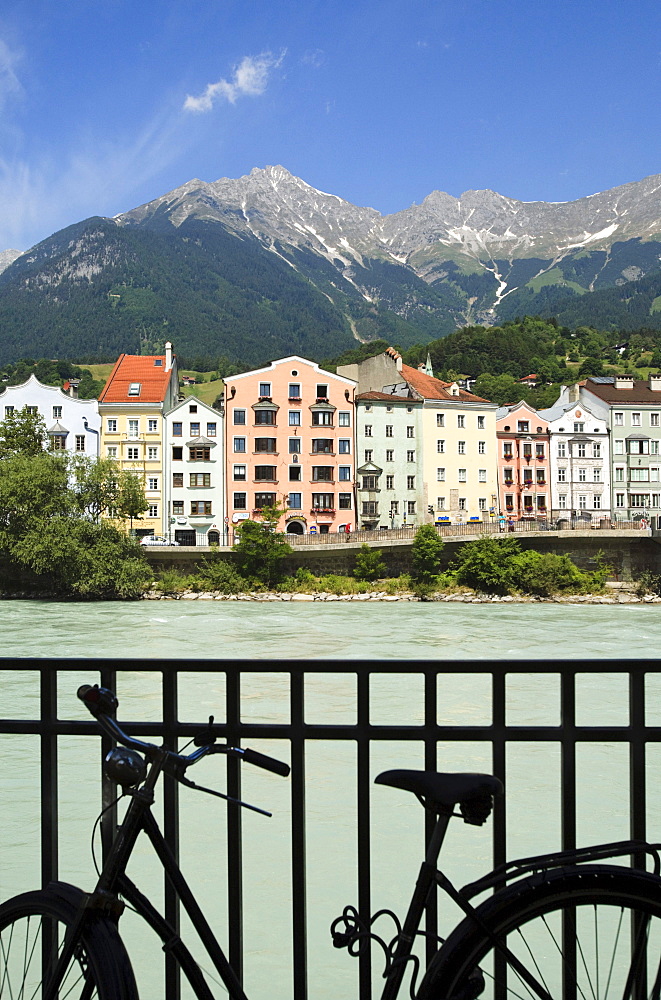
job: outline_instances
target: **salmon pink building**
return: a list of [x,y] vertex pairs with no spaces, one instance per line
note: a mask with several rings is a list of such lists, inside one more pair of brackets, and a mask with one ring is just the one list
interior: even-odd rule
[[324,533],[353,529],[355,525],[355,441],[354,381],[325,371],[312,362],[296,355],[273,362],[263,368],[227,378],[225,392],[225,408],[227,516],[232,530],[243,521],[259,514],[263,508],[277,503],[288,508],[277,528],[291,534]]
[[550,432],[547,424],[538,411],[522,401],[515,405],[498,408],[496,415],[498,462],[498,488],[500,513],[514,520],[529,518],[545,518],[550,515],[551,502],[550,447]]

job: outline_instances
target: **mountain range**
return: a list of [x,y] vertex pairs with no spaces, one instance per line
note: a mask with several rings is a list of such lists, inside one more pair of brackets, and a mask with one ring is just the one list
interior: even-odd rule
[[250,366],[290,352],[320,359],[378,337],[404,347],[433,340],[467,324],[492,325],[527,313],[555,317],[566,326],[593,325],[603,329],[661,329],[661,174],[567,203],[520,202],[488,190],[466,192],[458,198],[435,190],[419,204],[388,216],[315,189],[280,166],[253,169],[246,177],[208,182],[193,180],[157,199],[111,219],[94,217],[60,231],[23,254],[7,250],[0,258],[0,362],[26,355],[86,359],[112,357],[119,351],[151,350],[170,338],[181,356],[198,364],[223,357]]

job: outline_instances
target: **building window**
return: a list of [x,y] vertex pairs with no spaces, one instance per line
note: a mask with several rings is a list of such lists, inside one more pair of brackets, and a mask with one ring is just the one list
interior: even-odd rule
[[137,438],[139,433],[139,420],[135,419],[128,419],[128,436],[131,438]]
[[478,454],[486,454],[486,442],[484,441],[478,441]]
[[414,426],[413,426],[408,425],[406,430],[408,430],[406,434],[407,438],[413,438],[414,436]]
[[297,454],[301,452],[301,439],[294,437],[296,438],[289,438],[288,446],[289,454]]
[[650,440],[650,455],[659,455],[659,440]]
[[373,436],[372,435],[372,425],[365,425],[364,430],[364,436],[369,437]]
[[378,515],[378,503],[374,501],[362,501],[362,516],[374,516]]
[[411,489],[409,490],[415,489],[415,476],[413,476],[409,475],[408,477],[407,475],[407,489]]
[[458,482],[463,483],[467,482],[467,470],[464,468],[460,468],[458,471]]
[[180,446],[174,446],[172,449],[172,460],[175,461],[182,460],[183,456],[183,448]]
[[437,442],[437,453],[444,453],[445,451],[445,440],[443,439],[438,439]]
[[614,426],[623,426],[624,422],[624,412],[614,412]]
[[390,462],[394,461],[394,451],[392,450],[387,450],[386,453],[386,462]]
[[463,415],[457,415],[457,427],[460,428],[464,428],[465,426],[465,416]]
[[154,433],[158,431],[158,423],[157,419],[148,419],[148,430],[150,433]]
[[536,459],[544,459],[544,445],[537,442],[536,447]]
[[338,419],[338,425],[341,427],[347,427],[351,425],[351,417],[350,412],[340,411]]
[[[8,416],[14,413],[14,409],[15,409],[13,405],[9,405],[5,406],[5,415]],[[116,420],[115,423],[116,425]]]
[[392,517],[399,516],[399,501],[394,500],[390,502],[390,516]]
[[332,466],[312,466],[312,481],[317,482],[321,481],[326,482],[334,482],[333,471],[334,471]]
[[620,455],[624,454],[624,439],[614,439],[614,454],[620,454]]
[[540,511],[546,511],[546,496],[538,493],[537,500],[537,509]]
[[339,493],[339,509],[348,510],[352,509],[351,493]]
[[217,432],[217,426],[215,422],[207,422],[206,429],[206,433],[208,437],[215,437]]
[[574,422],[573,429],[574,427],[574,433],[583,433],[584,431],[584,422]]
[[558,496],[558,507],[561,509],[566,509],[567,503],[566,505],[567,496],[562,494]]
[[329,394],[327,384],[318,384],[316,387],[316,399],[327,399]]
[[459,510],[464,511],[467,509],[467,505],[466,498],[459,498],[458,502],[458,506]]
[[546,475],[545,470],[539,468],[536,472],[536,480],[537,484],[544,484]]
[[154,461],[158,459],[158,447],[154,446],[149,446],[147,449],[147,454],[148,460]]
[[631,412],[631,422],[632,426],[641,427],[641,412]]
[[127,449],[127,459],[133,461],[137,461],[139,457],[139,451],[138,447],[133,447],[129,446]]
[[233,409],[233,421],[234,425],[246,425],[246,409]]
[[[276,426],[276,410],[257,410],[254,415],[255,417],[255,426],[263,425]],[[295,416],[300,417],[300,413],[296,412]]]
[[265,507],[269,507],[274,505],[276,501],[276,494],[272,492],[260,492],[255,494],[255,509],[262,509]]
[[200,515],[212,515],[212,502],[207,500],[192,500],[190,503],[190,512],[191,516]]
[[386,475],[386,489],[389,490],[393,490],[394,488],[394,475]]
[[210,473],[189,473],[189,483],[190,487],[205,487],[209,488],[211,485],[211,477]]
[[615,472],[615,482],[624,482],[624,467],[616,467]]
[[244,492],[235,492],[233,496],[233,505],[234,509],[239,510],[245,510],[247,505],[247,494]]
[[112,445],[107,447],[106,453],[108,458],[116,459],[118,450],[116,445]]
[[[330,411],[314,411],[312,414],[312,426],[326,426],[330,427],[333,426],[333,413]],[[370,435],[371,433],[371,427],[370,429]]]
[[393,425],[386,425],[385,428],[385,436],[391,438],[393,437]]
[[117,420],[113,418],[109,418],[107,421],[107,433],[117,433]]
[[465,454],[465,449],[466,451],[465,445],[466,445],[465,441],[458,441],[458,454]]
[[334,507],[334,494],[330,493],[312,493],[312,507],[316,510],[332,510]]
[[511,442],[505,442],[503,445],[503,457],[507,460],[511,460],[513,456],[513,447]]
[[444,497],[437,497],[437,511],[441,511],[445,510],[446,502],[446,498]]
[[200,437],[200,422],[190,422],[190,437]]
[[290,383],[288,389],[288,400],[301,400],[301,385],[297,383]]
[[366,449],[364,452],[364,461],[367,462],[371,462],[372,460],[373,454],[373,450],[371,449]]
[[340,481],[351,481],[351,466],[339,466],[339,473],[338,477]]
[[75,435],[75,452],[85,452],[85,435]]
[[149,477],[147,481],[148,486],[147,487],[149,491],[157,491],[159,487],[158,486],[158,477]]
[[532,485],[533,477],[532,470],[526,469],[523,472],[523,481],[524,485]]
[[650,413],[650,427],[660,427],[660,415],[657,411],[656,413]]
[[378,476],[374,475],[364,475],[362,478],[362,490],[374,490],[378,488]]
[[584,495],[579,495],[578,500],[578,505],[579,509],[583,510],[587,509],[587,497]]
[[523,443],[523,457],[528,459],[532,459],[532,445],[529,443]]
[[649,439],[639,440],[633,440],[627,439],[627,453],[637,455],[649,453]]
[[439,427],[444,427],[445,425],[444,418],[444,414],[442,413],[437,413],[436,416],[436,426]]
[[255,453],[276,453],[276,438],[255,438]]
[[302,509],[302,494],[299,492],[289,492],[288,505],[289,509],[299,510]]
[[62,416],[62,406],[53,406],[53,418],[57,420],[61,418]]
[[593,458],[601,458],[601,445],[598,441],[593,444]]
[[437,474],[436,479],[441,482],[445,482],[446,474],[446,469],[443,467],[439,467],[437,470]]
[[598,468],[594,468],[593,471],[593,481],[596,483],[601,482],[601,470]]
[[289,467],[289,472],[288,477],[290,482],[300,482],[302,479],[302,471],[300,465],[293,465]]
[[416,515],[416,501],[407,501],[407,515]]
[[582,458],[586,458],[586,447],[587,447],[585,443],[579,443],[577,446],[577,457]]
[[334,443],[333,439],[312,439],[312,454],[334,454]]
[[557,451],[557,457],[562,458],[566,458],[566,443],[561,441],[562,442],[558,442]]
[[184,482],[184,476],[183,472],[173,473],[173,488],[183,488]]
[[478,469],[478,482],[483,482],[484,484],[487,480],[487,470],[485,469]]
[[271,383],[267,382],[262,382],[264,383],[259,383],[259,397],[271,397]]
[[513,481],[513,469],[510,467],[506,467],[503,471],[505,485],[512,485]]
[[616,508],[625,508],[625,493],[616,493]]
[[486,510],[486,498],[481,498],[479,499],[478,500],[478,508],[481,512]]
[[601,497],[598,493],[593,496],[593,509],[600,509],[601,507]]
[[301,426],[301,414],[299,410],[293,411],[290,410],[288,416],[289,426]]
[[189,449],[189,461],[210,461],[210,447],[195,447]]
[[485,429],[485,417],[482,415],[478,415],[477,418],[477,428],[480,429]]
[[416,461],[415,460],[415,452],[412,450],[407,450],[407,462],[411,463]]
[[584,468],[579,468],[578,473],[578,482],[586,482],[586,469]]
[[147,516],[150,518],[157,518],[159,515],[159,509],[158,504],[150,504],[148,507]]
[[264,466],[259,465],[255,467],[255,481],[276,481],[276,467],[268,465]]
[[141,383],[130,383],[128,390],[128,397],[137,397],[140,395],[141,387]]
[[172,500],[172,514],[176,516],[184,515],[184,500]]
[[172,427],[172,432],[173,436],[183,436],[183,422],[173,422]]
[[518,421],[517,430],[518,428],[518,433],[529,433],[529,421]]
[[339,454],[350,454],[351,449],[349,444],[351,444],[350,439],[340,439],[338,443],[338,448]]
[[630,468],[630,474],[629,479],[633,482],[649,482],[649,470],[646,468]]
[[189,406],[189,413],[197,413],[197,404],[192,404],[190,405]]

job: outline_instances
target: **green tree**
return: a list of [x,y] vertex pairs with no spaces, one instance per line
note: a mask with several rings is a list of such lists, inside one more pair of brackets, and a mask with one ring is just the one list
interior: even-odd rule
[[382,550],[372,548],[366,543],[362,543],[360,550],[356,553],[355,564],[353,570],[353,574],[358,580],[371,581],[384,577],[388,571],[386,565],[382,560]]
[[0,458],[13,454],[38,455],[43,452],[47,438],[46,427],[44,420],[39,414],[30,412],[25,405],[20,411],[10,411],[0,423]]
[[516,565],[513,561],[515,556],[520,554],[519,543],[513,538],[496,538],[485,536],[474,542],[463,544],[452,566],[457,582],[471,587],[476,590],[487,593],[506,594],[516,587]]
[[117,477],[118,485],[117,500],[113,515],[121,520],[130,520],[131,531],[134,519],[139,519],[149,506],[145,496],[144,483],[139,475],[129,470],[120,470]]
[[122,521],[130,520],[137,519],[148,509],[148,502],[145,497],[144,485],[140,476],[130,470],[121,470],[117,462],[112,459],[103,459],[95,460],[79,456],[72,458],[71,466],[75,483],[74,488],[78,510],[97,522],[102,515]]
[[441,571],[442,557],[444,543],[435,526],[431,524],[424,524],[417,529],[412,548],[412,576],[415,581],[424,584],[432,584]]
[[269,588],[281,578],[283,561],[293,550],[282,533],[275,530],[278,522],[284,512],[284,508],[275,505],[263,508],[260,522],[248,519],[242,523],[238,531],[239,539],[233,547],[237,567],[242,576],[255,580]]

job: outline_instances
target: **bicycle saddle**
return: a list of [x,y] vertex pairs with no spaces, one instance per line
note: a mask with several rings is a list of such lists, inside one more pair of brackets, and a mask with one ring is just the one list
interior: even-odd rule
[[494,796],[502,794],[504,789],[501,781],[494,776],[476,773],[441,773],[433,771],[423,771],[398,769],[381,772],[375,779],[375,783],[382,784],[413,792],[422,802],[424,806],[438,812],[447,812],[448,809],[458,804],[465,822],[475,825],[482,825],[490,814]]

